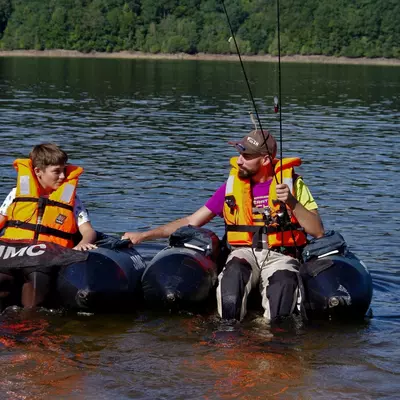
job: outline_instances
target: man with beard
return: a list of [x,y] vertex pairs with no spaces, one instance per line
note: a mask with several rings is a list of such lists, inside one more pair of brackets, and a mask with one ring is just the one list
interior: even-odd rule
[[231,159],[231,171],[228,179],[201,208],[191,215],[146,232],[126,232],[122,238],[129,238],[133,244],[152,239],[167,237],[180,227],[190,225],[199,227],[205,225],[217,215],[225,219],[227,240],[231,248],[227,261],[218,278],[217,296],[218,312],[222,318],[242,320],[246,313],[248,293],[255,287],[259,285],[265,317],[268,321],[291,315],[299,309],[300,295],[298,269],[301,250],[307,242],[307,234],[317,238],[324,235],[323,225],[317,210],[317,205],[302,178],[294,172],[294,166],[299,166],[301,162],[300,158],[276,159],[277,145],[273,136],[266,130],[253,130],[239,142],[230,142],[239,152],[239,156]]

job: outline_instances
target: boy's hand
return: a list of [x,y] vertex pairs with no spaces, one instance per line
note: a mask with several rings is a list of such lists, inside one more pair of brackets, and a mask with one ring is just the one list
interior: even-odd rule
[[86,251],[91,249],[95,249],[98,247],[94,244],[90,243],[80,243],[74,247],[73,250],[82,251]]

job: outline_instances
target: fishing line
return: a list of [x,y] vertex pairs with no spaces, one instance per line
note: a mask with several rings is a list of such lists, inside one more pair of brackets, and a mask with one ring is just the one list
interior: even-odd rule
[[[278,45],[277,43],[278,51],[278,94],[279,98],[275,100],[275,113],[279,109],[279,126],[280,136],[279,140],[280,144],[280,159],[282,164],[283,156],[283,140],[282,117],[282,105],[280,104],[280,100],[282,96],[282,90],[281,67],[281,51],[280,28],[280,0],[276,0],[276,7],[277,29],[277,35]],[[290,230],[295,249],[296,249],[296,256],[298,255],[299,249],[297,245],[293,230],[291,227]],[[285,203],[281,202],[283,209],[284,215],[284,219],[290,219],[288,212],[288,208]],[[283,168],[281,168],[280,177],[281,183],[283,183]],[[284,232],[282,231],[281,241],[284,243]]]
[[[283,142],[282,119],[282,105],[280,104],[280,100],[282,96],[281,73],[281,53],[280,30],[280,4],[279,0],[276,1],[277,25],[278,51],[278,99],[274,98],[275,104],[275,112],[277,107],[279,111],[279,121],[280,137],[279,142],[280,140],[280,160],[283,160]],[[281,168],[281,184],[283,181],[283,168]]]

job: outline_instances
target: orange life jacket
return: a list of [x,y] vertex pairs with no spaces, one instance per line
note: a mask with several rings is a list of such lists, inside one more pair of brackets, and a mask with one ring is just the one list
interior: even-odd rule
[[74,206],[79,175],[80,176],[84,170],[80,167],[70,165],[66,166],[66,178],[59,188],[52,193],[48,198],[40,196],[40,185],[33,170],[32,164],[30,159],[16,159],[13,164],[18,173],[16,192],[16,196],[12,203],[7,210],[7,221],[5,230],[2,239],[19,240],[17,239],[44,241],[56,243],[65,247],[74,247],[73,238],[78,229],[74,214]]
[[[234,246],[257,246],[253,241],[254,234],[264,228],[267,235],[269,248],[281,247],[302,246],[307,243],[306,235],[292,212],[290,218],[290,222],[281,227],[278,223],[269,224],[267,226],[260,213],[254,214],[253,199],[250,180],[239,178],[238,174],[237,157],[232,157],[231,162],[232,168],[226,185],[225,200],[223,213],[226,225],[227,235],[227,239],[230,244]],[[268,198],[268,204],[272,220],[276,219],[277,214],[280,210],[280,203],[277,201],[276,186],[281,180],[281,172],[282,170],[283,183],[287,184],[291,190],[292,194],[295,195],[293,178],[294,174],[294,166],[301,165],[301,158],[285,158],[281,160],[274,159],[275,175],[270,186]]]

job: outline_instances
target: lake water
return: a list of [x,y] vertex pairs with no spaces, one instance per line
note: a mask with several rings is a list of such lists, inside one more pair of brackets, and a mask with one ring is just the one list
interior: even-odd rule
[[[400,67],[300,64],[282,64],[283,156],[302,156],[303,164],[299,170],[317,200],[326,229],[341,231],[353,251],[368,265],[374,280],[373,318],[352,324],[315,323],[309,326],[285,330],[271,329],[254,314],[237,326],[223,325],[214,315],[159,315],[147,311],[110,315],[60,315],[47,312],[9,312],[0,316],[1,399],[200,399],[393,399],[398,398],[400,389],[400,269],[398,264],[400,227],[399,167]],[[34,144],[52,141],[61,145],[70,155],[70,161],[85,168],[79,191],[97,231],[120,234],[128,230],[143,230],[191,213],[202,205],[227,176],[230,157],[236,153],[226,142],[243,137],[252,127],[248,113],[253,108],[238,62],[83,59],[0,58],[0,197],[4,198],[14,185],[13,159],[26,156]],[[244,63],[263,125],[279,138],[279,118],[273,111],[273,98],[278,90],[276,64]],[[223,231],[223,220],[215,220],[208,226],[221,236]]]

